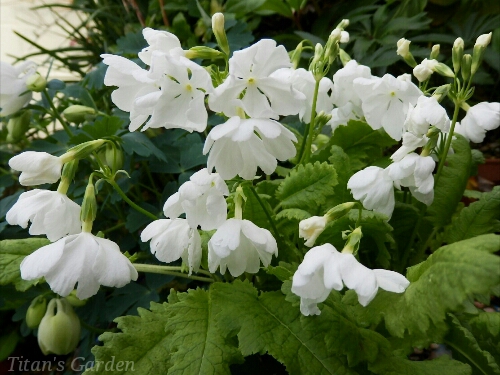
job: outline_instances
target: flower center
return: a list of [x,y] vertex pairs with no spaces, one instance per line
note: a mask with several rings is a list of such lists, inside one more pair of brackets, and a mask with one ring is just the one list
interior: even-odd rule
[[251,77],[252,78],[248,78],[248,84],[251,84],[252,85],[256,83],[256,82],[255,78]]
[[188,83],[185,87],[187,91],[190,91],[188,92],[192,91],[192,86],[189,84]]

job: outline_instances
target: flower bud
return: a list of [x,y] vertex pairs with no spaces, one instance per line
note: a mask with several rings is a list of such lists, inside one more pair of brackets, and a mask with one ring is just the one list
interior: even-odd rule
[[290,52],[290,60],[293,66],[293,69],[297,69],[297,66],[298,68],[300,62],[301,56],[303,49],[303,45],[304,41],[301,41],[294,50]]
[[350,210],[354,208],[357,204],[356,202],[345,202],[347,203],[340,204],[334,207],[327,212],[325,216],[329,217],[329,221],[337,220],[347,214]]
[[431,50],[430,59],[437,59],[438,56],[440,52],[440,45],[438,44],[434,45],[433,45]]
[[84,306],[87,302],[87,299],[80,300],[76,295],[76,290],[73,290],[69,295],[65,297],[65,298],[71,306],[78,307]]
[[218,44],[222,52],[229,56],[230,51],[226,33],[224,25],[225,22],[223,13],[215,13],[212,17],[212,29],[215,36]]
[[38,331],[38,343],[40,348],[44,355],[52,354],[61,355],[66,355],[73,351],[76,347],[79,341],[81,328],[79,320],[70,304],[64,299],[52,299],[49,303],[45,316],[41,320]]
[[350,234],[346,235],[345,236],[343,232],[343,239],[346,239],[347,241],[342,251],[342,253],[347,253],[351,254],[356,255],[357,252],[359,248],[360,241],[363,235],[362,234],[361,227],[358,227],[353,230]]
[[221,52],[211,48],[203,46],[195,46],[186,51],[185,52],[185,57],[189,59],[208,59],[213,60],[224,57],[224,54]]
[[409,50],[409,48],[411,41],[408,40],[404,38],[401,38],[397,43],[397,54],[401,56],[405,61],[407,64],[413,68],[414,68],[418,65],[417,64],[413,56]]
[[439,86],[434,92],[432,96],[435,97],[438,102],[440,102],[443,98],[447,96],[449,91],[450,91],[451,86],[450,84],[446,84],[446,85]]
[[446,77],[453,78],[455,77],[455,75],[451,68],[449,67],[445,64],[441,63],[437,63],[436,65],[435,63],[433,70],[439,74]]
[[95,189],[93,184],[91,180],[90,180],[86,188],[81,208],[80,217],[81,222],[82,220],[82,232],[91,232],[92,224],[96,217],[97,209],[97,203],[95,195]]
[[35,73],[28,77],[26,81],[26,85],[28,90],[30,91],[39,92],[43,91],[46,87],[47,83],[46,79],[39,74],[40,73]]
[[319,236],[324,230],[329,220],[327,215],[322,216],[314,216],[299,222],[299,237],[306,239],[305,246],[312,247]]
[[339,42],[341,40],[342,34],[342,30],[339,28],[335,28],[331,33],[329,39],[331,38],[333,42],[334,41]]
[[339,49],[339,57],[344,67],[352,58],[342,49]]
[[464,43],[463,39],[459,37],[455,41],[453,45],[452,52],[452,59],[454,71],[457,74],[460,69],[461,64],[464,51]]
[[62,171],[61,178],[57,191],[62,194],[66,194],[71,183],[75,175],[78,165],[78,159],[74,159],[74,160],[68,162],[64,164]]
[[413,75],[417,78],[420,83],[429,79],[433,72],[435,67],[438,63],[436,60],[432,60],[424,59],[422,62],[413,69]]
[[479,67],[482,62],[485,50],[491,40],[492,34],[491,32],[488,34],[484,34],[478,37],[474,46],[473,51],[471,69],[471,75],[474,75],[477,71]]
[[68,121],[76,123],[80,123],[86,120],[87,118],[96,114],[96,110],[93,108],[81,105],[71,105],[62,112],[63,117]]
[[108,143],[105,148],[99,152],[98,156],[102,163],[110,167],[112,171],[117,171],[123,167],[123,153],[121,149],[110,143]]
[[85,142],[71,148],[64,154],[61,157],[65,159],[64,163],[65,162],[75,159],[81,159],[85,158],[98,149],[107,141],[106,140],[100,139],[92,141]]
[[22,139],[26,132],[29,128],[31,117],[32,114],[30,110],[25,110],[18,112],[18,115],[10,118],[8,122],[7,127],[8,134],[6,140],[10,143],[15,143]]
[[29,328],[33,329],[37,327],[40,323],[46,312],[47,304],[46,300],[43,296],[39,296],[33,299],[26,313],[26,324]]
[[468,81],[471,75],[472,71],[472,65],[473,57],[469,54],[464,54],[462,59],[461,68],[461,74],[464,81]]
[[342,31],[341,34],[340,43],[348,43],[349,41],[349,33],[346,31]]
[[478,37],[475,44],[475,48],[477,46],[485,48],[490,44],[492,36],[492,32],[488,33],[490,34],[484,34]]

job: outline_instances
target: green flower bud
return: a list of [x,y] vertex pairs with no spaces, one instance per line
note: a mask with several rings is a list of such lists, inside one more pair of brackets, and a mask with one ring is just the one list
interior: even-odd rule
[[482,62],[484,54],[486,48],[489,44],[491,42],[492,32],[488,34],[484,34],[478,37],[474,46],[473,51],[471,69],[471,75],[474,75],[477,71]]
[[409,48],[411,41],[408,40],[404,38],[402,38],[398,40],[397,45],[397,54],[401,56],[410,67],[414,68],[418,65],[414,58],[409,49]]
[[441,63],[437,63],[434,67],[433,70],[439,74],[446,77],[453,78],[455,77],[455,75],[451,68],[449,67],[445,64]]
[[87,302],[87,299],[81,300],[76,296],[76,290],[73,290],[69,295],[65,297],[65,298],[71,306],[78,307],[84,306]]
[[343,30],[348,27],[350,23],[349,19],[343,19],[337,26],[336,28],[342,29]]
[[10,143],[15,143],[22,139],[29,127],[31,119],[32,112],[29,110],[23,110],[17,113],[19,114],[15,117],[11,117],[7,125],[8,134],[6,140]]
[[26,313],[26,318],[25,316],[27,326],[32,329],[36,328],[40,323],[46,312],[47,307],[47,303],[45,297],[39,296],[33,299]]
[[464,51],[464,43],[463,39],[459,37],[455,41],[453,45],[452,52],[452,59],[454,71],[456,74],[460,69],[463,55]]
[[99,138],[98,140],[90,141],[82,143],[69,149],[66,153],[61,156],[65,162],[75,159],[81,159],[85,158],[98,149],[107,141]]
[[437,59],[438,56],[440,52],[440,45],[438,44],[434,45],[433,45],[431,50],[430,59]]
[[91,232],[92,224],[96,217],[97,209],[97,203],[95,195],[95,189],[93,184],[90,180],[85,191],[84,197],[81,208],[80,217],[82,224],[82,232]]
[[344,67],[352,58],[343,50],[343,49],[339,49],[339,56],[341,61]]
[[354,208],[357,204],[356,202],[345,202],[347,203],[340,204],[334,207],[327,212],[325,216],[327,216],[329,221],[337,220],[347,214],[350,210]]
[[47,83],[46,79],[36,72],[35,74],[34,74],[27,78],[26,83],[27,89],[30,91],[39,92],[43,91],[46,87]]
[[189,50],[185,52],[185,57],[189,59],[209,59],[213,60],[224,57],[224,54],[221,52],[211,48],[203,46],[196,46],[189,49]]
[[102,163],[110,167],[111,171],[117,171],[123,167],[124,160],[123,151],[115,145],[108,143],[105,148],[98,153],[98,156]]
[[71,183],[75,175],[76,171],[78,167],[78,159],[75,159],[64,164],[62,171],[61,178],[57,191],[62,194],[66,194]]
[[63,117],[68,121],[76,123],[80,123],[84,121],[88,118],[94,116],[98,112],[93,108],[81,105],[71,105],[62,112]]
[[212,17],[212,28],[214,35],[221,50],[223,52],[228,56],[230,52],[229,45],[226,34],[224,24],[225,23],[224,19],[224,15],[221,13],[215,13]]
[[473,57],[469,54],[464,54],[462,59],[461,68],[461,74],[464,81],[468,81],[471,76],[472,72]]
[[44,355],[53,354],[60,355],[64,355],[68,354],[74,350],[79,342],[81,329],[80,322],[71,305],[64,299],[52,299],[49,303],[45,316],[41,320],[38,331],[38,343],[40,348]]
[[357,252],[359,248],[360,241],[363,235],[362,234],[361,227],[358,227],[349,234],[345,236],[343,232],[343,239],[346,239],[347,241],[342,251],[342,253],[349,253],[355,255],[356,255]]
[[301,41],[297,46],[295,50],[291,51],[290,55],[290,59],[292,63],[293,67],[293,69],[297,69],[298,65],[299,65],[303,48],[303,45],[304,41]]
[[434,92],[432,96],[436,98],[436,99],[439,103],[443,98],[447,96],[449,91],[450,91],[451,85],[449,84],[444,84],[446,85],[439,86]]

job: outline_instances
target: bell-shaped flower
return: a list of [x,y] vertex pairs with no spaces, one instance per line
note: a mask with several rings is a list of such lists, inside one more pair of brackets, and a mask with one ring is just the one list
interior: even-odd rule
[[403,135],[402,145],[400,147],[391,157],[393,161],[397,162],[404,158],[408,153],[412,152],[419,147],[425,146],[430,139],[425,135],[418,136],[411,132],[405,132]]
[[269,266],[273,254],[278,256],[278,250],[276,241],[268,230],[260,228],[250,221],[232,218],[228,220],[219,227],[208,243],[208,259],[209,271],[214,273],[220,265],[220,271],[223,275],[227,268],[232,276],[236,277],[240,275],[244,272],[253,273],[257,273],[260,267],[260,262],[265,267]]
[[9,166],[13,169],[21,172],[19,179],[20,184],[24,186],[30,186],[48,183],[55,183],[61,178],[61,171],[63,164],[71,159],[73,155],[66,154],[60,157],[54,156],[45,152],[27,151],[13,157],[9,161]]
[[366,209],[373,210],[384,214],[390,218],[394,209],[395,202],[394,193],[394,186],[393,181],[386,170],[375,166],[370,166],[354,174],[349,180],[347,186],[351,191],[354,198],[360,201]]
[[214,168],[226,181],[238,175],[247,180],[251,180],[256,176],[258,166],[267,174],[271,174],[276,170],[277,160],[284,161],[296,155],[296,149],[293,143],[297,141],[294,134],[278,122],[268,119],[242,119],[235,115],[223,124],[215,126],[208,135],[203,150],[203,154],[210,152],[207,164],[210,171]]
[[117,244],[107,239],[97,237],[88,232],[81,233],[64,237],[56,242],[42,247],[26,257],[20,265],[21,277],[26,280],[34,280],[43,276],[54,292],[62,296],[66,296],[75,288],[75,284],[78,283],[76,296],[80,299],[85,299],[94,295],[98,292],[100,285],[115,287],[122,287],[132,280],[136,280],[138,275],[136,270],[126,256],[121,253]]
[[372,270],[359,263],[351,253],[340,253],[330,244],[326,244],[312,248],[307,252],[302,262],[293,276],[291,291],[301,298],[300,308],[303,315],[320,315],[317,304],[324,301],[332,290],[342,290],[344,286],[357,292],[359,303],[363,306],[368,305],[376,295],[378,288],[397,293],[402,293],[409,286],[409,281],[402,275],[395,272],[382,269]]
[[149,224],[141,233],[141,241],[146,242],[151,240],[150,247],[152,252],[158,260],[168,263],[173,262],[181,258],[184,264],[188,265],[190,274],[199,270],[202,255],[201,238],[197,230],[190,227],[186,220],[177,218],[178,219],[163,219],[157,220]]
[[209,174],[206,167],[191,176],[190,180],[181,185],[178,192],[168,198],[163,208],[165,216],[173,219],[178,217],[185,212],[187,221],[190,227],[194,229],[199,225],[204,230],[212,230],[217,228],[226,220],[227,214],[227,204],[225,198],[229,193],[226,183],[219,174],[215,173]]
[[474,143],[481,143],[485,137],[486,131],[493,130],[500,126],[500,102],[481,102],[469,108],[466,115],[461,122],[456,124],[455,131]]
[[75,313],[72,307],[67,300],[63,299],[54,298],[49,303],[45,314],[40,323],[37,334],[39,347],[44,355],[52,354],[61,355],[65,355],[71,353],[76,347],[80,339],[81,326],[79,318]]
[[435,160],[430,156],[421,156],[415,153],[410,153],[405,156],[399,161],[391,164],[386,170],[396,187],[404,186],[409,187],[412,194],[416,199],[427,205],[432,203],[434,196],[434,178],[432,173],[435,167]]
[[29,220],[31,224],[29,231],[30,235],[38,235],[45,234],[52,243],[69,234],[76,234],[81,232],[80,211],[80,206],[70,199],[64,194],[54,191],[35,189],[22,193],[18,200],[6,214],[6,221],[12,225],[20,225],[23,229],[27,227]]
[[407,131],[414,133],[416,135],[423,135],[427,133],[431,125],[435,126],[443,132],[447,133],[450,128],[450,120],[445,110],[434,97],[427,97],[423,95],[419,97],[415,106],[409,106],[408,113],[404,125]]
[[181,54],[182,48],[179,40],[176,35],[166,31],[153,29],[148,27],[145,27],[142,32],[144,37],[149,46],[142,49],[142,51],[138,53],[138,57],[146,64],[150,66],[152,65],[152,57],[153,53],[166,55],[171,54]]
[[287,68],[292,66],[287,52],[283,46],[277,46],[275,40],[264,39],[245,49],[234,52],[229,61],[229,75],[222,85],[217,87],[209,97],[209,106],[213,111],[222,112],[229,117],[237,115],[238,108],[242,108],[251,117],[277,118],[281,115],[290,115],[297,114],[302,106],[303,95],[292,88],[290,84],[278,77],[271,76],[272,73],[281,68]]
[[319,236],[325,229],[326,225],[328,221],[328,217],[326,216],[314,216],[303,220],[299,222],[299,238],[303,238],[306,239],[305,246],[312,247]]
[[152,109],[148,114],[142,107],[140,111],[136,108],[135,101],[145,95],[160,92],[159,85],[153,79],[148,76],[149,72],[128,59],[118,56],[107,54],[102,54],[103,64],[109,65],[104,78],[104,84],[108,86],[117,86],[118,88],[112,92],[111,97],[114,104],[120,109],[130,113],[130,120],[129,131],[136,131],[148,118],[152,113]]
[[388,73],[381,78],[372,77],[371,79],[365,78],[356,78],[354,81],[354,90],[361,99],[362,103],[362,109],[367,122],[373,129],[378,129],[383,127],[389,136],[398,141],[400,140],[404,131],[404,124],[408,110],[410,104],[415,105],[419,97],[423,95],[419,88],[412,83],[408,81],[407,77],[396,78]]
[[26,80],[36,72],[36,64],[30,61],[26,61],[18,66],[13,66],[5,62],[0,62],[0,117],[11,115],[25,106],[32,99],[32,92],[27,89]]
[[206,70],[197,64],[182,56],[174,57],[154,52],[152,58],[153,64],[149,73],[149,77],[160,85],[161,89],[146,94],[136,99],[134,105],[137,112],[146,116],[151,113],[151,117],[142,130],[153,128],[180,128],[190,132],[194,131],[203,132],[207,125],[208,116],[204,101],[205,95],[213,90],[210,76]]

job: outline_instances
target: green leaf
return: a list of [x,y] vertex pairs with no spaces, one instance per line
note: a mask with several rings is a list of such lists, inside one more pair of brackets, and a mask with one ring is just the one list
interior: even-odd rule
[[281,14],[283,16],[288,18],[292,18],[293,14],[292,10],[289,5],[281,0],[268,0],[256,11],[263,14],[268,15],[275,13]]
[[496,232],[500,230],[500,200],[500,186],[496,186],[491,192],[483,193],[479,201],[474,202],[460,211],[459,215],[453,219],[452,224],[445,233],[444,239],[447,243],[451,243],[465,239],[471,238],[483,234]]
[[20,272],[20,264],[25,257],[41,247],[50,243],[50,241],[44,238],[26,238],[28,239],[4,240],[0,241],[0,285],[14,284],[16,288],[21,291],[25,291],[30,287],[38,282],[38,280],[34,280],[28,281],[21,279]]
[[381,129],[377,130],[373,130],[368,124],[364,122],[350,120],[347,126],[341,126],[336,129],[327,147],[331,147],[331,145],[336,145],[342,148],[349,158],[351,168],[355,171],[360,170],[379,158],[382,157],[384,149],[397,143]]
[[130,54],[135,55],[148,45],[142,34],[142,29],[134,33],[129,32],[124,36],[121,37],[116,41],[118,49],[124,54]]
[[[374,300],[365,308],[358,309],[359,314],[367,321],[377,323],[384,318],[387,330],[394,336],[402,338],[407,330],[410,335],[429,337],[430,327],[440,327],[444,330],[443,323],[446,318],[446,313],[461,310],[464,303],[476,294],[488,294],[491,288],[500,284],[500,257],[490,253],[497,251],[500,247],[500,237],[492,234],[488,234],[442,247],[437,250],[425,261],[409,269],[407,275],[411,283],[403,294],[392,293],[379,290]],[[355,305],[355,293],[345,296]]]
[[456,208],[463,195],[468,178],[471,162],[471,153],[469,143],[465,138],[458,134],[455,134],[457,139],[452,142],[452,147],[455,153],[447,156],[446,164],[442,170],[441,175],[434,188],[434,201],[427,211],[428,218],[436,227],[443,227],[449,223]]
[[348,182],[353,173],[351,168],[349,156],[345,153],[341,147],[333,145],[330,150],[330,154],[328,161],[334,166],[338,176],[338,184],[334,188],[334,195],[328,200],[328,204],[332,207],[345,202],[354,201],[354,199],[350,191],[347,187]]
[[369,370],[376,374],[387,375],[471,375],[471,370],[469,366],[458,361],[452,360],[445,355],[433,360],[419,361],[412,361],[407,359],[394,356],[395,357],[387,357],[374,363],[369,365]]
[[334,187],[337,183],[337,174],[334,167],[326,163],[321,163],[317,162],[313,164],[300,165],[295,169],[291,171],[289,176],[286,177],[280,185],[276,193],[276,197],[281,200],[283,208],[299,208],[307,210],[313,207],[317,207],[325,203],[327,197],[334,194]]
[[249,0],[245,1],[235,0],[228,0],[225,5],[225,12],[232,13],[240,14],[241,15],[245,15],[255,10],[265,3],[266,0]]
[[291,208],[293,209],[285,209],[280,212],[276,215],[276,220],[286,219],[291,220],[299,221],[304,220],[312,216],[309,212],[305,211],[306,210]]
[[[246,197],[247,198],[244,204],[243,215],[243,219],[249,220],[259,227],[267,229],[271,228],[270,224],[263,207],[259,202],[252,191],[247,185],[243,185],[243,190]],[[262,203],[266,208],[269,213],[274,212],[263,196],[259,196]]]
[[233,284],[219,283],[212,285],[214,298],[218,302],[214,304],[214,311],[218,320],[218,326],[226,335],[237,334],[239,347],[244,356],[267,352],[286,366],[287,370],[290,374],[313,375],[336,374],[355,375],[353,371],[348,368],[343,360],[331,352],[324,342],[325,334],[330,328],[331,324],[330,320],[326,316],[303,317],[298,308],[292,308],[281,292],[269,292],[258,294],[258,290],[246,282],[237,281]]
[[444,342],[452,351],[453,357],[456,359],[469,364],[472,368],[472,375],[479,375],[500,374],[500,369],[491,354],[486,351],[482,350],[475,338],[469,330],[463,326],[460,322],[454,315],[450,314],[449,317],[449,324],[450,328]]
[[265,270],[268,274],[276,276],[279,280],[283,281],[290,280],[297,269],[299,265],[295,263],[291,264],[284,262],[279,262],[279,265],[275,267],[271,266],[267,267]]
[[138,132],[130,132],[122,136],[123,146],[124,150],[127,154],[131,154],[136,153],[139,155],[147,157],[152,154],[162,161],[167,162],[167,159],[164,153],[154,145],[151,141],[145,134]]
[[469,321],[470,330],[473,334],[481,348],[488,351],[496,360],[498,365],[500,362],[500,312],[488,312],[480,311],[478,315],[472,317]]
[[405,259],[408,255],[405,251],[409,252],[408,243],[415,228],[418,221],[419,215],[418,209],[414,205],[398,202],[397,201],[391,218],[389,224],[394,227],[393,235],[398,251],[398,256],[401,268],[406,267],[407,259]]
[[[135,375],[166,374],[170,364],[170,337],[165,332],[165,327],[168,322],[167,310],[170,305],[151,303],[151,311],[142,308],[138,309],[139,316],[126,316],[115,319],[122,333],[112,333],[108,332],[101,335],[99,339],[105,345],[92,347],[92,352],[96,358],[94,368],[86,370],[84,374],[113,374],[120,375],[124,374]],[[116,366],[106,370],[104,364],[111,362],[124,361],[125,368]],[[133,366],[125,366],[130,363]]]
[[14,351],[20,338],[19,334],[17,333],[17,329],[14,329],[9,333],[0,337],[0,361],[5,361]]

